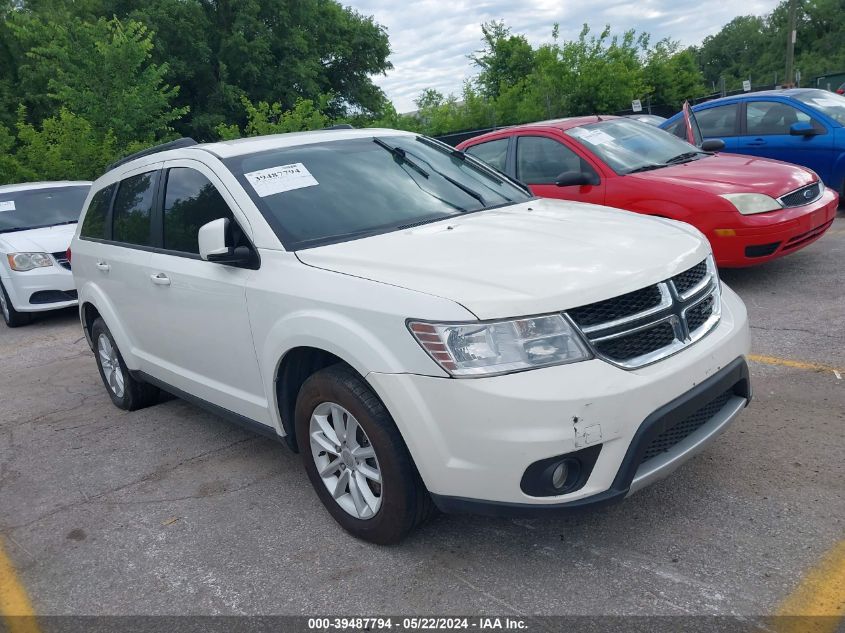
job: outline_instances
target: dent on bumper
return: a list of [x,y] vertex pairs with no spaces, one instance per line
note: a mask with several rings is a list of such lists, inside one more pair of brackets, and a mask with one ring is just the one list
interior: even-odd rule
[[[669,359],[639,370],[625,371],[598,360],[484,379],[458,380],[403,374],[371,374],[366,377],[394,417],[428,489],[442,509],[501,514],[513,510],[569,508],[606,503],[629,494],[635,476],[640,477],[635,489],[666,474],[706,445],[737,416],[735,412],[687,438],[656,472],[636,473],[641,460],[625,468],[625,480],[618,479],[638,433],[655,413],[736,365],[746,366],[742,358],[750,349],[744,305],[728,287],[723,294],[722,322],[700,342]],[[528,466],[538,460],[566,454],[600,442],[603,448],[586,484],[575,492],[560,496],[532,497],[520,490],[520,479]]]

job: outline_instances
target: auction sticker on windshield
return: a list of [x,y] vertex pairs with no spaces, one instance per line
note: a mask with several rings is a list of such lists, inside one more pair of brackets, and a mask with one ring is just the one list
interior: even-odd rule
[[15,201],[0,201],[0,212],[13,211],[15,210]]
[[600,145],[613,142],[614,141],[613,137],[601,130],[596,129],[594,130],[577,129],[571,133],[582,140],[594,145]]
[[302,163],[295,163],[246,173],[245,176],[260,198],[301,188],[319,185],[317,181]]

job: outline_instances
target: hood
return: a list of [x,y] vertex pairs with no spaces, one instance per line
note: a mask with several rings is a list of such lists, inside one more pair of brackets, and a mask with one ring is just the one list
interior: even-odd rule
[[40,252],[53,253],[66,251],[69,246],[77,225],[75,223],[48,227],[38,228],[15,232],[0,233],[0,244],[5,244],[4,251],[9,252]]
[[701,159],[627,176],[651,182],[675,184],[706,191],[718,195],[726,193],[762,193],[776,198],[816,181],[817,177],[809,170],[795,165],[774,160],[737,154],[720,153]]
[[[303,264],[364,278],[446,298],[463,305],[481,319],[515,317],[563,310],[629,292],[665,279],[700,262],[709,252],[709,246],[700,233],[689,225],[599,206],[558,200],[538,199],[516,205],[470,214],[406,230],[297,252]],[[407,315],[422,319],[427,315]]]

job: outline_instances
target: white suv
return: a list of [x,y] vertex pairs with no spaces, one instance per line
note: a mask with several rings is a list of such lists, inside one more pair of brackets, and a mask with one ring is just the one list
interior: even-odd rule
[[433,139],[393,130],[329,130],[198,145],[187,139],[128,158],[94,183],[72,252],[82,323],[113,402],[129,410],[155,403],[159,387],[299,449],[316,492],[332,516],[353,535],[378,543],[397,542],[434,509],[502,514],[565,510],[614,501],[665,475],[721,432],[749,401],[748,331],[744,304],[718,277],[706,238],[689,225],[596,206],[534,198],[520,183]]
[[66,253],[91,184],[91,182],[69,181],[30,183],[0,186],[0,307],[6,326],[15,327],[29,323],[32,313],[74,306],[77,302],[77,296]]

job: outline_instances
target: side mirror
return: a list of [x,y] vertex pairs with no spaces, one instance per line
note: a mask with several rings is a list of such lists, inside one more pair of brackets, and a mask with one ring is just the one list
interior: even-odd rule
[[815,129],[811,123],[807,122],[796,122],[791,125],[789,130],[790,135],[801,136],[812,136],[817,133]]
[[233,247],[231,238],[230,221],[226,217],[211,221],[200,228],[198,234],[199,250],[202,259],[211,262],[235,265],[245,265],[251,261],[252,253],[249,248],[245,246]]
[[722,150],[725,146],[725,142],[721,139],[707,139],[702,142],[701,147],[702,151],[711,152],[716,152]]
[[598,177],[594,174],[587,173],[580,171],[567,171],[559,174],[555,180],[555,185],[559,187],[586,185],[595,185],[599,184]]

